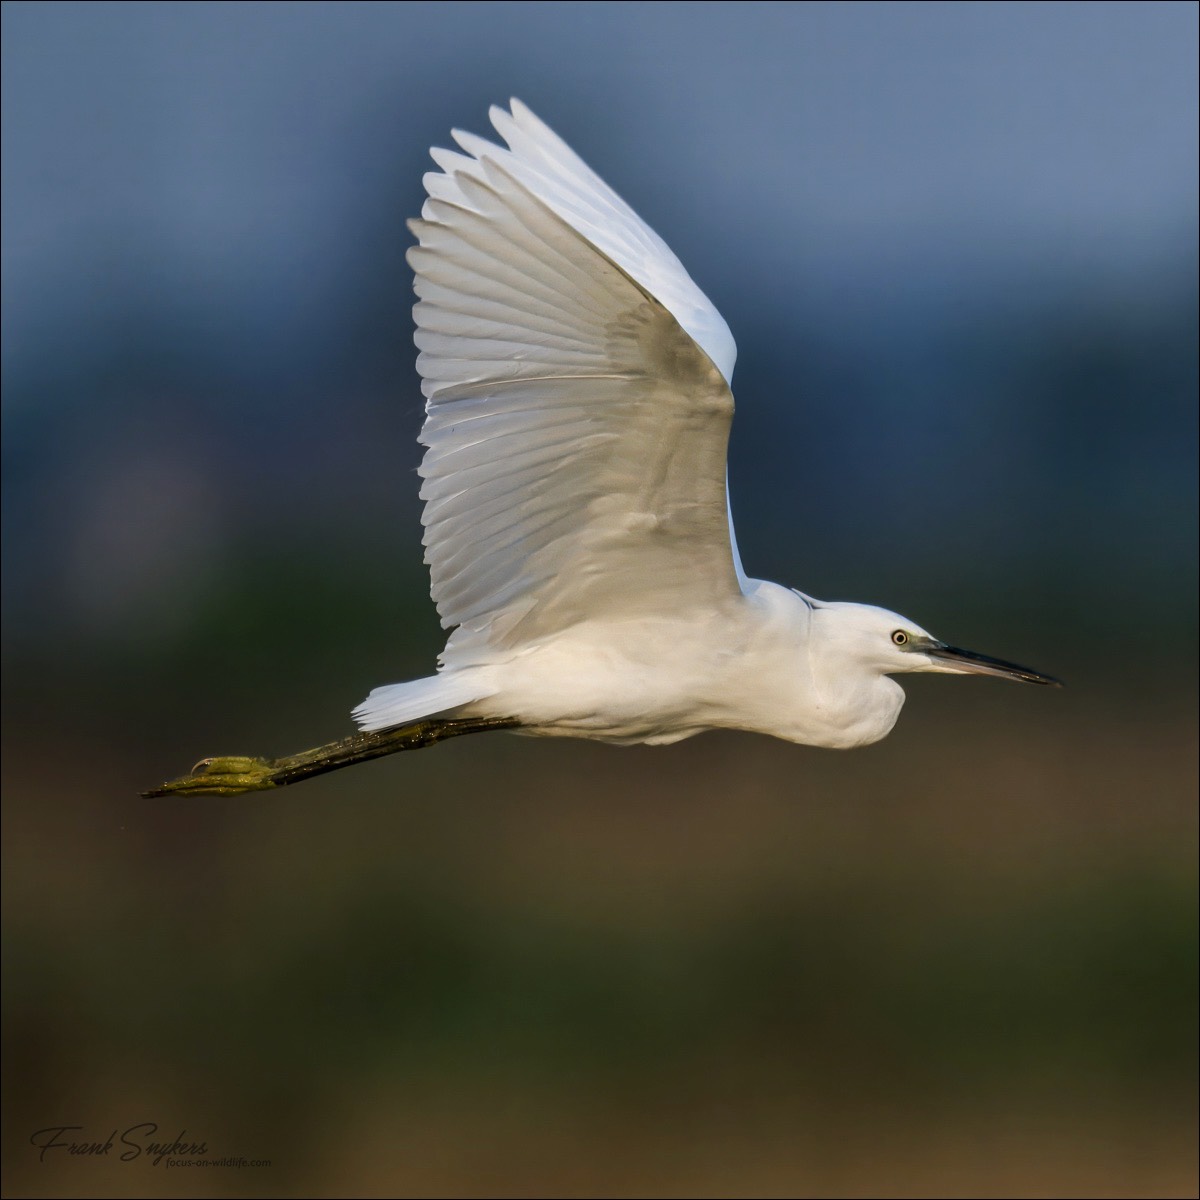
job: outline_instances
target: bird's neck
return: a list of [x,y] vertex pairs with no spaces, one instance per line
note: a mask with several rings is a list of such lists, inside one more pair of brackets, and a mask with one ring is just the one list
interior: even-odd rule
[[762,671],[756,681],[758,694],[770,698],[751,724],[743,719],[738,727],[751,727],[787,740],[832,748],[848,748],[870,744],[886,736],[896,722],[904,700],[903,690],[894,680],[861,662],[847,647],[832,612],[779,585],[755,581],[747,602],[753,611],[756,640],[753,651]]
[[824,726],[829,745],[835,748],[850,748],[870,744],[884,738],[895,725],[905,699],[903,688],[891,677],[881,673],[877,666],[863,661],[841,634],[835,613],[818,608],[813,614],[806,654],[814,716]]
[[903,688],[893,679],[875,672],[848,670],[843,666],[838,674],[814,679],[814,694],[817,701],[813,713],[824,727],[827,740],[823,743],[834,748],[851,748],[871,744],[884,738],[895,725],[905,699]]

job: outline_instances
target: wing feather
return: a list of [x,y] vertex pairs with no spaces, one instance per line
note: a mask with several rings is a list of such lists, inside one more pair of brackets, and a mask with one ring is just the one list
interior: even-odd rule
[[512,115],[493,109],[492,118],[509,150],[468,134],[453,135],[464,152],[434,151],[441,172],[426,175],[427,202],[412,228],[419,242],[408,253],[415,274],[418,363],[427,400],[421,492],[431,590],[445,627],[457,626],[445,653],[447,664],[466,662],[586,620],[719,606],[740,594],[741,573],[729,526],[724,465],[733,406],[728,384],[735,349],[724,323],[663,242],[530,111],[514,100]]

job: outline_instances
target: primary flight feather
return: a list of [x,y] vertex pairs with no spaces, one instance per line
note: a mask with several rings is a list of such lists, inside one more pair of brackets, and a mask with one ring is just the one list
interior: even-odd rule
[[516,100],[489,115],[508,148],[455,131],[461,152],[437,150],[409,261],[415,273],[418,366],[427,403],[421,497],[432,595],[449,636],[436,676],[375,689],[353,713],[364,730],[382,730],[420,720],[504,719],[529,734],[581,736],[623,743],[669,743],[712,728],[744,728],[807,744],[844,748],[876,741],[891,730],[904,699],[891,674],[912,671],[991,674],[1036,683],[1057,682],[1034,671],[947,646],[905,618],[872,606],[820,602],[788,588],[744,576],[730,519],[725,473],[736,346],[726,324],[663,241],[529,109]]

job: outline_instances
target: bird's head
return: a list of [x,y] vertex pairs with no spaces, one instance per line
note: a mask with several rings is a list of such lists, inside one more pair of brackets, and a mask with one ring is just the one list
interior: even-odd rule
[[820,633],[818,641],[838,656],[855,661],[862,667],[882,675],[916,672],[991,675],[1015,681],[1060,687],[1062,682],[1052,677],[1012,663],[948,645],[903,616],[878,607],[842,602],[810,602],[813,606],[813,625]]

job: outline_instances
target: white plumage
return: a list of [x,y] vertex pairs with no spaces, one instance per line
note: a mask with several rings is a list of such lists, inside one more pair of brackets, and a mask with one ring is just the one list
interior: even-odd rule
[[421,436],[426,560],[442,625],[453,629],[435,677],[377,688],[354,712],[364,730],[381,729],[431,716],[513,718],[526,733],[586,736],[621,742],[671,742],[711,727],[748,728],[815,745],[850,746],[882,738],[896,720],[904,694],[887,674],[904,670],[980,671],[1038,682],[1052,681],[1022,668],[952,650],[896,614],[864,606],[819,603],[786,588],[746,578],[736,551],[725,484],[735,344],[726,324],[663,241],[531,111],[514,99],[511,113],[493,107],[490,118],[509,148],[455,131],[462,153],[433,150],[440,171],[426,175],[427,202],[413,228],[418,360],[428,412]]

